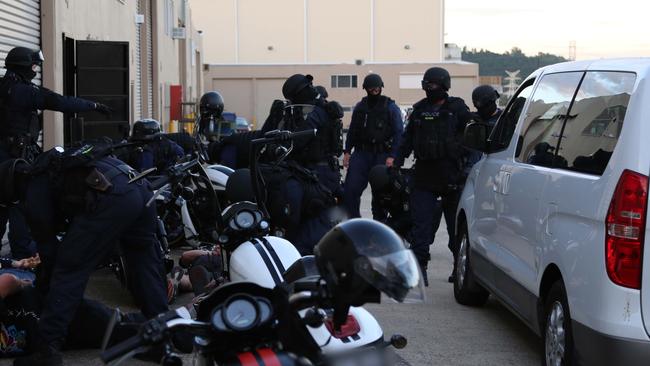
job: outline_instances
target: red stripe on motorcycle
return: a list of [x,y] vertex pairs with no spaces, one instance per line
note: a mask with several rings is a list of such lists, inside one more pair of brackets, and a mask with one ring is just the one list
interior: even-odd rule
[[237,355],[238,359],[242,366],[259,366],[259,365],[255,357],[251,352],[246,352],[248,353],[242,353]]
[[261,357],[266,366],[282,366],[281,362],[280,361],[273,350],[266,348],[268,349],[258,349],[257,352]]

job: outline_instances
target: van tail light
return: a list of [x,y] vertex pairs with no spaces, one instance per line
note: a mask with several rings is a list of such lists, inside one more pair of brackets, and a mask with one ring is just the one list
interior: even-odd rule
[[620,177],[610,204],[606,220],[606,266],[608,275],[611,281],[618,285],[635,289],[641,289],[641,283],[644,235],[646,219],[648,194],[648,177],[633,171],[625,170]]
[[345,323],[346,324],[341,325],[341,329],[337,331],[334,326],[332,319],[327,319],[325,322],[326,327],[332,336],[338,339],[346,338],[355,335],[359,333],[361,329],[359,323],[353,315],[349,314]]

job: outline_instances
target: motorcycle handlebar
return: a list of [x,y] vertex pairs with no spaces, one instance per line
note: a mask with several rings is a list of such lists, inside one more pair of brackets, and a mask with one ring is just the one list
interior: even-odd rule
[[275,130],[265,133],[264,137],[258,139],[252,140],[252,144],[257,145],[265,144],[284,141],[291,140],[302,137],[311,137],[316,136],[317,129],[309,129],[301,131],[293,132],[282,130]]

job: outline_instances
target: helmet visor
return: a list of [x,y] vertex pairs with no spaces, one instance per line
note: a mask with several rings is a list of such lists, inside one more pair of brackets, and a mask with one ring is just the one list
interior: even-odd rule
[[414,254],[409,250],[400,250],[385,255],[373,257],[365,256],[361,256],[355,260],[355,269],[358,274],[371,285],[398,302],[419,303],[424,302],[424,290],[419,268]]

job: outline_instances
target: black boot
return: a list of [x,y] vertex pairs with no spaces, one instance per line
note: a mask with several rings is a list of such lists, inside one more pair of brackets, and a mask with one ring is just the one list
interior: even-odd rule
[[62,366],[63,362],[62,355],[58,348],[54,347],[50,345],[43,345],[38,347],[35,353],[29,356],[21,357],[15,359],[13,365],[16,366]]
[[454,283],[456,278],[456,272],[455,268],[453,268],[451,273],[449,277],[448,278],[448,282],[450,283]]

